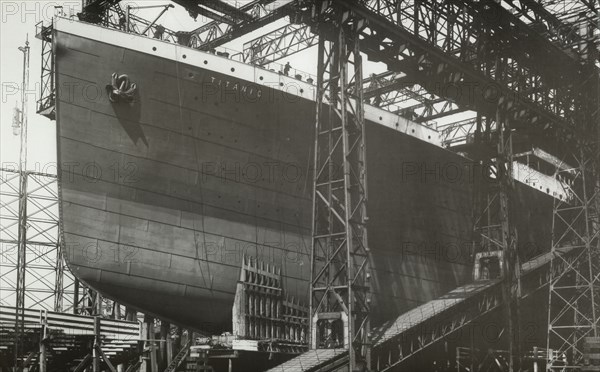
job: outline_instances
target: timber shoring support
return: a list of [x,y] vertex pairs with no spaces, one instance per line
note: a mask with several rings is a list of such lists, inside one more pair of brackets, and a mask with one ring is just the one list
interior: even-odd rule
[[48,337],[48,328],[45,320],[42,325],[42,328],[40,336],[39,345],[39,372],[47,372],[47,342],[46,338]]
[[100,355],[98,346],[101,342],[100,327],[100,317],[95,315],[94,320],[94,337],[92,351],[93,358],[92,361],[92,368],[93,372],[100,372]]
[[74,372],[82,372],[88,368],[88,367],[91,363],[93,358],[92,354],[88,353],[80,362],[75,368],[73,371]]

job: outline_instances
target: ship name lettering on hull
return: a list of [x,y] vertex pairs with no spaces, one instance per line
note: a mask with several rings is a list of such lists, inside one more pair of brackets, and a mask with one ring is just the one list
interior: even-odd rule
[[203,82],[202,91],[203,100],[205,100],[212,96],[213,97],[219,97],[222,99],[232,99],[237,102],[241,101],[256,102],[262,97],[262,90],[258,87],[245,84],[236,81],[232,81],[212,76],[210,76],[208,81]]

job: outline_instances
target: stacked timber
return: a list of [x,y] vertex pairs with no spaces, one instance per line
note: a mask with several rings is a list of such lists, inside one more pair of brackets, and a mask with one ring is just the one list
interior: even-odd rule
[[282,351],[282,349],[298,347],[303,348],[307,345],[306,337],[308,333],[308,308],[295,299],[285,298],[281,277],[281,270],[275,266],[261,262],[251,257],[244,256],[240,272],[240,278],[237,284],[232,314],[233,333],[235,337],[233,348],[238,350],[263,351]]

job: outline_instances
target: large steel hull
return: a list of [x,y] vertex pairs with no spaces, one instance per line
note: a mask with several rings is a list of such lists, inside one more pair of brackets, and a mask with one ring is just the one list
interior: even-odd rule
[[[245,66],[225,58],[93,26],[62,23],[54,33],[58,92],[57,112],[62,226],[69,266],[76,277],[115,300],[182,325],[213,331],[230,329],[232,303],[243,255],[251,256],[282,269],[285,294],[307,301],[310,258],[312,203],[312,160],[314,129],[314,105],[309,86],[265,70]],[[375,324],[438,296],[470,280],[472,265],[471,247],[472,231],[473,168],[467,159],[433,144],[428,129],[369,107],[367,128],[369,208],[369,236],[374,270]],[[517,212],[520,244],[528,244],[528,257],[548,249],[552,198],[523,185],[516,185],[521,211]],[[128,75],[138,86],[135,104],[109,102],[105,88],[114,72]],[[301,93],[282,93],[282,85],[303,89]]]

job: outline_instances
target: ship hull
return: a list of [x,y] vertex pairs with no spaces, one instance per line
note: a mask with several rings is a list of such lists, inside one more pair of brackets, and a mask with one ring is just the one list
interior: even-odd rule
[[[56,49],[58,156],[61,165],[60,184],[62,228],[69,268],[79,279],[116,301],[184,326],[215,332],[231,329],[231,309],[243,256],[249,256],[280,268],[285,295],[307,302],[309,285],[312,206],[312,159],[314,131],[314,88],[309,84],[221,57],[94,26],[74,22],[56,26],[54,37]],[[476,167],[467,159],[436,145],[433,131],[372,107],[367,109],[367,138],[369,241],[373,256],[374,325],[449,291],[471,279],[473,185],[477,179]],[[520,183],[517,187],[518,204],[527,212],[517,214],[520,245],[527,244],[525,255],[532,256],[548,249],[552,198]],[[134,103],[109,101],[106,89],[113,73],[126,74],[137,86]]]

